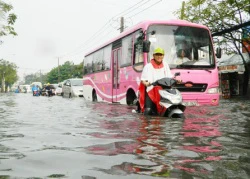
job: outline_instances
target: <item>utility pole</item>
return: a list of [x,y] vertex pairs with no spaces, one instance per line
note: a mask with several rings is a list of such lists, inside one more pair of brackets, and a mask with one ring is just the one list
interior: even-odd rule
[[121,17],[120,26],[120,32],[121,34],[124,30],[124,17]]
[[184,11],[185,5],[185,1],[183,1],[182,4],[181,15],[180,19],[183,20],[184,18]]
[[59,61],[59,56],[58,58],[58,84],[60,81],[60,74]]

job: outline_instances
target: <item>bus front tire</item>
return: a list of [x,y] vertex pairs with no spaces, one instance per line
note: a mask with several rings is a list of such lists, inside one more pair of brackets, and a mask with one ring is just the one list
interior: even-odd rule
[[97,96],[95,91],[93,91],[92,96],[92,100],[93,102],[97,102]]

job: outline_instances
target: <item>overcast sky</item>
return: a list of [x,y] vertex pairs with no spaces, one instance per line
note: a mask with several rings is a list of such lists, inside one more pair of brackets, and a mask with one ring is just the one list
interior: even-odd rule
[[172,13],[180,8],[183,0],[12,0],[4,2],[10,2],[14,8],[14,12],[18,18],[14,26],[15,30],[19,36],[9,36],[2,39],[4,43],[0,45],[0,58],[13,62],[19,67],[18,73],[21,78],[25,75],[41,71],[43,73],[47,72],[58,65],[58,57],[60,65],[67,61],[72,61],[76,64],[82,62],[85,53],[98,45],[102,44],[104,41],[116,36],[119,34],[120,18],[123,15],[125,19],[125,26],[130,27],[144,20],[154,19],[165,20],[178,18]]

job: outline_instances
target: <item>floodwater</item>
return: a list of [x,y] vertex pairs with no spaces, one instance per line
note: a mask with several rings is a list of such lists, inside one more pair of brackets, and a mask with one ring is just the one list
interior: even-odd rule
[[241,99],[229,100],[221,100],[219,107],[188,107],[185,113],[185,119],[172,119],[156,117],[147,118],[143,115],[131,113],[132,107],[124,105],[101,103],[95,103],[79,98],[67,99],[59,96],[49,97],[34,97],[30,94],[0,94],[0,179],[19,178],[37,179],[44,178],[101,179],[130,179],[167,178],[183,178],[187,179],[208,178],[230,179],[237,178],[250,178],[250,100]]

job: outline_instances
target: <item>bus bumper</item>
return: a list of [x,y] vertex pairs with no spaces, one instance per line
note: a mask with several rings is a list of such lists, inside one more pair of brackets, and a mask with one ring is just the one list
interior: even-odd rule
[[203,105],[215,106],[219,105],[219,93],[215,94],[196,94],[198,93],[191,94],[187,94],[183,93],[182,96],[183,100],[183,104],[187,106],[205,106]]

